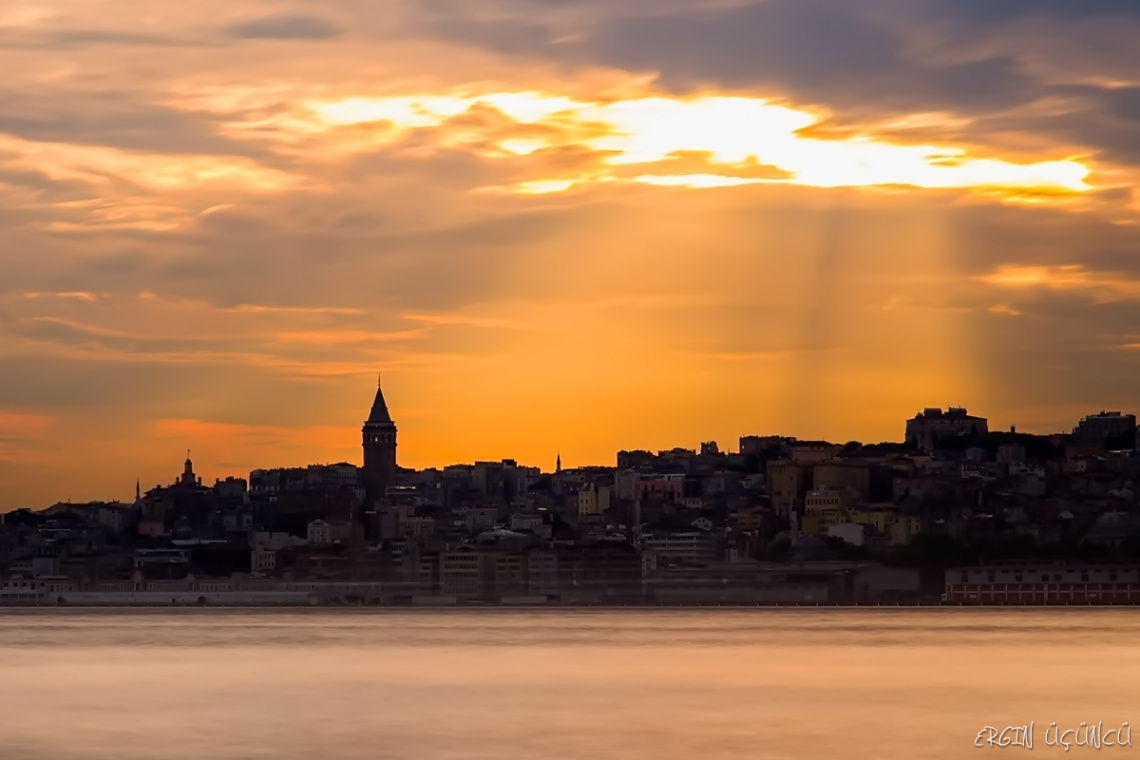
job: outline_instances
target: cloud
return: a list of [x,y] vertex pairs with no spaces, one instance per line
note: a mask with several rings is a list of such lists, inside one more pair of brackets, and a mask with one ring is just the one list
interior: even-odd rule
[[1033,99],[1039,91],[1037,83],[1019,73],[1014,62],[999,55],[933,62],[911,54],[906,36],[878,17],[886,2],[852,4],[833,0],[767,0],[759,2],[646,10],[640,13],[615,13],[578,28],[581,41],[550,45],[560,34],[552,20],[543,26],[540,15],[526,27],[509,17],[497,20],[471,18],[457,7],[444,18],[423,21],[429,30],[448,40],[486,46],[504,53],[556,58],[578,62],[595,61],[633,71],[656,71],[660,84],[682,94],[714,87],[761,88],[806,102],[853,108],[889,106],[923,110],[953,102],[957,109],[977,111],[1000,104],[1006,106]]
[[[1089,171],[1078,162],[1063,160],[1020,165],[994,158],[974,158],[958,147],[892,143],[866,134],[848,136],[809,132],[822,118],[809,112],[757,98],[705,96],[688,98],[650,97],[594,103],[538,93],[488,93],[461,98],[441,95],[349,99],[310,105],[318,120],[332,130],[342,126],[379,123],[373,138],[378,142],[397,142],[411,130],[449,146],[469,148],[489,158],[510,154],[541,158],[543,150],[573,147],[600,153],[598,164],[583,171],[524,178],[517,186],[522,193],[560,192],[580,184],[618,180],[695,187],[719,187],[768,182],[783,182],[821,187],[899,185],[933,188],[976,187],[989,191],[1076,193],[1090,188],[1083,180]],[[653,164],[666,169],[665,161],[689,157],[689,171],[680,160],[668,175],[645,172],[648,167],[624,174],[611,167]],[[527,137],[495,135],[511,128],[508,118],[516,125],[533,126]],[[692,157],[704,155],[704,171],[692,172]],[[718,166],[727,166],[730,172],[718,175]],[[493,112],[499,116],[481,117],[478,112]]]
[[1140,279],[1121,272],[1101,272],[1091,271],[1078,264],[1059,266],[1005,265],[980,278],[982,282],[999,288],[1016,289],[1044,288],[1054,290],[1083,292],[1091,295],[1101,302],[1120,299],[1140,299]]
[[248,21],[230,26],[227,30],[230,36],[241,39],[310,40],[325,40],[339,36],[343,31],[327,21],[315,16],[298,15],[296,16],[272,16]]
[[498,454],[547,463],[557,447],[581,460],[607,461],[623,445],[670,446],[766,429],[807,437],[891,438],[914,408],[952,398],[1025,426],[1058,424],[1083,404],[1134,406],[1140,342],[1138,239],[1137,19],[1131,5],[913,0],[658,0],[293,1],[277,16],[214,0],[156,6],[143,17],[122,4],[90,0],[57,15],[1,14],[0,70],[6,71],[0,107],[0,409],[67,422],[27,430],[22,467],[0,469],[0,507],[66,496],[129,496],[135,481],[167,482],[191,445],[206,479],[264,466],[358,457],[358,430],[379,370],[401,426],[401,463],[420,466]]
[[[879,120],[937,111],[950,116],[937,132],[944,138],[986,145],[1000,138],[1006,147],[1024,146],[1043,136],[1063,143],[1069,154],[1104,152],[1106,159],[1137,164],[1132,134],[1138,126],[1122,84],[1135,83],[1140,61],[1134,41],[1140,32],[1140,13],[1127,1],[1085,4],[1060,2],[938,3],[921,0],[870,0],[856,4],[830,0],[766,0],[762,2],[703,3],[675,6],[615,4],[610,10],[591,8],[592,14],[568,14],[540,4],[498,3],[494,14],[465,11],[463,5],[447,4],[448,13],[425,14],[419,22],[428,35],[529,60],[556,60],[571,66],[605,65],[648,74],[659,88],[686,95],[729,89],[781,97],[800,104],[825,106],[856,127]],[[1096,91],[1080,97],[1070,87],[1076,83]]]
[[1129,0],[1089,0],[1079,3],[1073,3],[1066,0],[1001,0],[997,2],[982,0],[958,0],[952,4],[943,5],[944,12],[981,24],[1007,21],[1036,16],[1048,16],[1068,21],[1099,17],[1140,18],[1140,8]]
[[55,91],[49,95],[8,85],[0,94],[0,133],[34,142],[55,142],[82,143],[133,151],[147,151],[171,154],[221,154],[268,159],[272,153],[251,142],[231,139],[221,134],[219,121],[209,113],[174,108],[164,104],[141,102],[137,92],[128,91],[92,93],[73,87]]

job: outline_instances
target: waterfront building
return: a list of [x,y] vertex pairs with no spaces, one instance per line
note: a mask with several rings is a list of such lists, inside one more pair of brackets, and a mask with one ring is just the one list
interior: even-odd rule
[[1083,604],[1140,603],[1140,564],[1122,562],[1098,564],[1083,563],[1010,562],[996,565],[948,569],[945,574],[944,601],[972,604]]

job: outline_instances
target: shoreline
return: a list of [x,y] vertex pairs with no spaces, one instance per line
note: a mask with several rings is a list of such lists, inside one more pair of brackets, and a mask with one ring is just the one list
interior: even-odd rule
[[330,610],[426,611],[449,610],[479,611],[498,610],[602,610],[751,609],[979,609],[1081,609],[1140,608],[1140,603],[1030,603],[1008,604],[945,602],[850,603],[816,603],[794,602],[766,603],[688,602],[654,603],[648,602],[626,603],[567,603],[559,602],[537,603],[508,603],[471,601],[448,603],[424,603],[402,604],[274,601],[174,602],[114,600],[53,602],[55,601],[0,601],[0,610],[133,609],[227,610],[231,609]]

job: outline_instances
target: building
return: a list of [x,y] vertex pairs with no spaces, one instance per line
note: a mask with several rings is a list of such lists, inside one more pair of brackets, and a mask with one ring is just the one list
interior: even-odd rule
[[579,516],[592,515],[602,515],[610,508],[612,489],[610,485],[602,484],[588,483],[577,492],[577,512]]
[[624,469],[618,471],[615,475],[615,496],[618,501],[633,501],[637,499],[639,491],[638,485],[640,478],[639,473],[632,469]]
[[1136,417],[1131,414],[1123,414],[1118,411],[1103,411],[1097,414],[1084,417],[1072,432],[1073,442],[1080,445],[1098,445],[1110,448],[1132,448],[1135,442],[1136,430]]
[[907,443],[928,451],[934,449],[940,440],[957,438],[967,438],[985,434],[989,431],[986,418],[969,415],[964,407],[951,407],[945,413],[939,408],[927,408],[906,422],[905,439]]
[[366,504],[372,504],[384,498],[388,488],[396,485],[397,466],[396,462],[397,428],[390,415],[381,387],[378,385],[374,401],[367,419],[362,429],[363,453],[363,474]]
[[489,596],[494,586],[496,571],[496,553],[476,550],[469,547],[465,547],[454,551],[441,553],[439,563],[440,593],[446,596],[467,597],[478,597]]
[[433,535],[436,531],[437,524],[435,518],[429,515],[398,514],[398,532],[401,538],[419,538]]
[[825,441],[794,441],[790,448],[792,462],[803,463],[814,463],[825,462],[833,459],[840,447]]
[[775,460],[767,462],[767,482],[772,508],[777,516],[787,517],[802,506],[805,495],[812,486],[812,465],[785,460]]
[[558,593],[558,563],[556,551],[542,549],[533,549],[526,554],[527,560],[527,571],[528,593],[535,595],[552,595]]
[[828,488],[817,488],[807,493],[805,497],[803,522],[802,527],[804,532],[810,535],[827,535],[831,527],[848,522],[848,514],[853,502],[852,494],[848,489]]
[[251,556],[251,567],[254,573],[271,573],[276,569],[277,553],[274,549],[260,547],[252,549]]
[[739,453],[743,455],[756,455],[763,454],[770,449],[783,447],[787,441],[784,437],[772,435],[768,436],[747,435],[739,438],[738,445]]
[[672,502],[681,499],[684,495],[684,475],[677,473],[660,474],[647,479],[640,479],[637,484],[637,491],[638,499],[644,501],[659,501]]
[[643,560],[639,551],[627,542],[608,540],[592,544],[561,546],[556,550],[556,563],[559,593],[564,601],[612,599],[642,599]]
[[734,515],[735,519],[734,528],[737,533],[746,533],[759,531],[763,526],[767,511],[762,505],[746,505],[736,509]]
[[871,493],[871,468],[863,464],[836,462],[817,464],[813,467],[812,484],[814,489],[828,488],[848,490],[860,499],[865,501],[870,499]]
[[336,543],[348,541],[352,536],[352,523],[345,521],[327,521],[319,519],[308,523],[306,532],[308,544],[317,545],[330,545]]
[[997,464],[1005,466],[1008,469],[1026,464],[1027,456],[1025,448],[1019,444],[1011,444],[1002,444],[998,449],[995,457]]
[[698,530],[686,531],[656,531],[641,535],[640,544],[643,550],[653,553],[663,565],[671,562],[700,563],[716,561],[720,554],[718,536],[710,532]]
[[1140,603],[1140,565],[1131,563],[1081,564],[1059,564],[1028,562],[976,567],[950,569],[946,570],[944,601],[979,604],[1089,604]]

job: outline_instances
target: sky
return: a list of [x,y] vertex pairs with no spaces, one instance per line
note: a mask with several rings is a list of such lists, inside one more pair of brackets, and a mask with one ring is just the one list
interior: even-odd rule
[[741,434],[777,434],[842,441],[901,440],[904,421],[925,406],[965,406],[998,428],[1055,433],[1098,411],[1140,408],[1140,6],[1132,0],[466,0],[227,0],[141,4],[115,0],[11,0],[0,5],[0,422],[0,509],[132,496],[137,478],[144,488],[174,480],[188,449],[204,482],[265,467],[360,460],[360,431],[379,378],[399,430],[399,464],[415,468],[510,457],[533,466],[612,464],[617,449],[694,447],[709,439],[732,451]]

